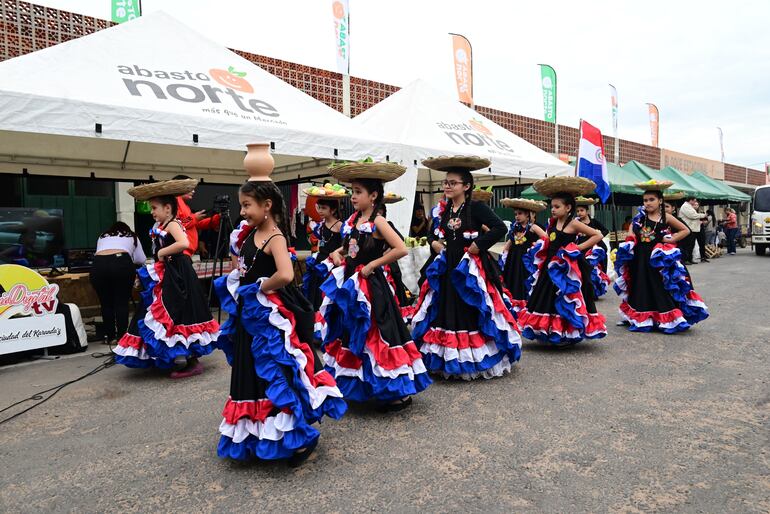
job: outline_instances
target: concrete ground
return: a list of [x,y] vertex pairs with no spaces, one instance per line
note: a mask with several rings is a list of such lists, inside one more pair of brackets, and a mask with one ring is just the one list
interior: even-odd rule
[[[0,427],[0,512],[338,512],[371,511],[400,512],[498,511],[517,512],[770,512],[770,373],[769,259],[744,252],[692,267],[694,283],[711,308],[711,317],[684,335],[635,334],[616,326],[618,299],[613,293],[598,303],[607,316],[609,335],[604,340],[561,350],[528,343],[513,375],[500,379],[468,383],[437,380],[407,411],[389,416],[355,407],[339,422],[324,422],[319,449],[303,467],[294,470],[281,463],[243,464],[222,461],[216,457],[220,411],[228,391],[229,369],[221,353],[205,359],[206,374],[189,380],[171,381],[161,373],[113,367],[70,386],[47,403]],[[0,370],[0,407],[82,374],[101,362],[87,354]],[[107,349],[96,344],[88,353]]]

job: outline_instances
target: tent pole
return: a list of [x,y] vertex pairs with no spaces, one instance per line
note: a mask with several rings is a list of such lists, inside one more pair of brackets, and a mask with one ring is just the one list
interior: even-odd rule
[[[612,230],[613,230],[616,247],[619,247],[618,233],[617,226],[616,213],[617,215],[617,209],[615,201],[615,192],[611,190],[612,212]],[[612,250],[612,247],[609,249]]]

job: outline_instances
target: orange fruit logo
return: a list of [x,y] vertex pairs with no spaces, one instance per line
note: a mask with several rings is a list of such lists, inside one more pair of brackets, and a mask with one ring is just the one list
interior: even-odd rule
[[345,11],[344,7],[342,3],[336,0],[333,4],[333,13],[334,17],[338,19],[342,19],[345,15]]
[[481,121],[474,119],[470,119],[469,123],[474,130],[481,133],[486,135],[491,136],[492,134],[491,130],[483,125]]
[[237,71],[231,65],[227,70],[221,69],[211,69],[209,72],[215,81],[224,86],[243,93],[253,93],[254,90],[250,83],[245,79],[246,73]]

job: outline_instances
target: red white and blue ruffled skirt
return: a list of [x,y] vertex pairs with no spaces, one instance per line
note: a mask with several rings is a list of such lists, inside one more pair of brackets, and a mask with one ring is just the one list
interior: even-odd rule
[[598,299],[606,294],[611,283],[609,276],[605,273],[605,267],[607,260],[607,253],[601,246],[597,245],[586,252],[585,259],[587,263],[591,266],[591,281],[594,292],[594,298]]
[[402,313],[389,283],[382,269],[377,269],[366,279],[359,274],[360,266],[347,277],[345,266],[334,268],[322,288],[325,298],[320,311],[325,321],[323,342],[324,360],[326,367],[334,376],[345,398],[357,402],[374,401],[382,403],[394,401],[421,392],[432,383],[421,356],[402,318]]
[[603,338],[606,334],[606,324],[605,317],[597,311],[593,301],[593,284],[590,278],[591,271],[576,245],[572,243],[558,249],[548,261],[548,244],[542,239],[534,244],[531,250],[537,270],[533,276],[533,283],[526,308],[519,313],[519,322],[522,327],[522,335],[527,338],[551,343],[557,345],[568,345],[575,344],[585,339],[594,339]]
[[627,322],[630,330],[647,332],[655,329],[668,334],[684,331],[709,316],[708,309],[702,298],[694,291],[689,273],[682,263],[680,250],[674,245],[666,243],[662,244],[637,243],[633,237],[620,245],[616,255],[615,268],[618,276],[613,287],[621,298],[620,313],[621,319]]
[[180,255],[170,256],[167,260],[148,264],[137,271],[144,290],[128,331],[118,342],[114,350],[116,363],[135,368],[155,367],[165,369],[173,368],[176,357],[197,358],[211,353],[220,334],[219,324],[212,316],[202,288],[188,256]]
[[318,356],[309,342],[313,336],[313,312],[310,304],[294,286],[288,286],[268,295],[259,290],[262,279],[254,284],[239,285],[238,270],[216,280],[215,287],[223,308],[229,315],[216,346],[224,351],[232,369],[230,395],[223,409],[218,452],[219,457],[240,460],[260,459],[269,460],[289,458],[298,450],[316,444],[320,434],[312,424],[327,416],[337,420],[345,413],[347,406],[334,379],[322,366]]
[[521,341],[510,294],[502,285],[499,269],[486,252],[476,255],[454,251],[456,266],[450,269],[446,250],[435,258],[425,271],[426,279],[423,283],[412,322],[413,336],[420,346],[425,363],[429,370],[449,378],[454,377],[470,380],[481,377],[486,378],[498,377],[510,372],[513,363],[519,360],[521,353]]

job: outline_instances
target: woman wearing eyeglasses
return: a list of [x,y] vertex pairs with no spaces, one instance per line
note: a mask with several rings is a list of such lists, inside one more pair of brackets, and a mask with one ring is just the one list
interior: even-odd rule
[[517,325],[513,315],[510,293],[503,287],[499,269],[488,253],[489,248],[506,235],[506,226],[485,203],[470,200],[474,183],[471,171],[489,166],[489,160],[474,157],[440,157],[422,161],[426,167],[447,173],[443,186],[444,198],[434,210],[433,230],[428,234],[432,249],[438,254],[427,269],[413,320],[413,337],[424,356],[423,360],[428,370],[448,378],[461,378],[467,380],[498,377],[510,372],[512,364],[519,359],[521,343]]

